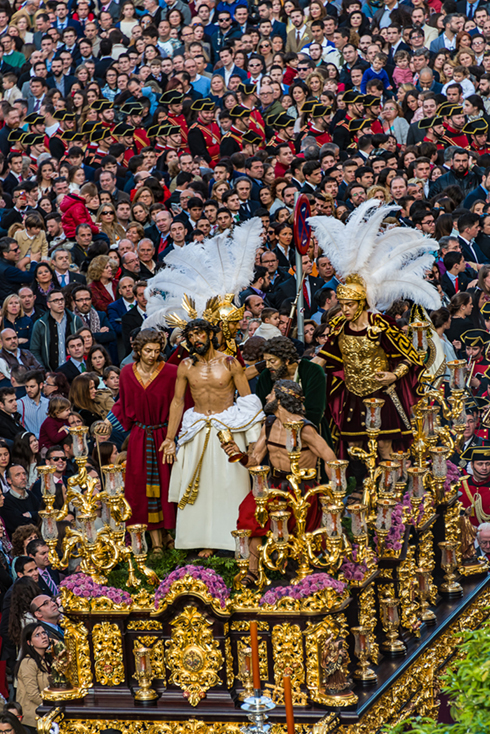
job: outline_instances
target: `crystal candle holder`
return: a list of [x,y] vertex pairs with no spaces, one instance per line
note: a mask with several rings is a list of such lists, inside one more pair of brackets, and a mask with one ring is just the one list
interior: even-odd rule
[[47,541],[56,541],[58,537],[58,529],[56,519],[56,513],[44,510],[40,510],[39,513],[42,519],[41,527],[41,531],[43,539]]
[[381,494],[392,496],[395,493],[396,485],[399,476],[401,465],[398,461],[382,461],[379,465],[381,472],[380,482],[379,487]]
[[131,548],[134,556],[148,555],[148,547],[146,539],[147,524],[136,524],[134,525],[127,526],[126,530],[130,533],[131,543]]
[[424,411],[423,425],[423,429],[425,436],[429,439],[433,439],[437,438],[436,427],[437,429],[437,419],[439,412],[439,406],[428,406]]
[[271,524],[271,528],[273,539],[276,543],[285,543],[289,540],[288,521],[291,514],[289,511],[270,512]]
[[72,436],[73,440],[73,451],[75,459],[82,459],[87,458],[88,454],[87,434],[89,429],[85,426],[69,427],[69,432]]
[[431,576],[429,570],[423,567],[415,568],[418,584],[419,594],[421,609],[420,620],[428,624],[434,624],[436,620],[436,615],[429,609],[430,585]]
[[82,534],[87,545],[92,546],[96,544],[97,540],[97,531],[95,526],[96,516],[95,514],[80,514],[77,518],[80,525]]
[[383,628],[387,634],[387,640],[381,644],[382,651],[394,655],[406,654],[406,647],[402,641],[398,639],[398,629],[400,622],[398,609],[399,599],[391,598],[380,599],[381,617]]
[[457,543],[446,541],[438,543],[439,547],[441,550],[441,566],[445,572],[444,582],[439,588],[440,592],[448,596],[460,596],[463,592],[463,588],[456,580],[457,576],[454,572],[458,565],[457,552]]
[[352,627],[351,631],[354,636],[354,653],[359,661],[359,665],[353,674],[353,678],[364,683],[373,683],[377,681],[377,677],[375,673],[369,666],[369,659],[371,651],[371,646],[370,637],[371,629],[366,626],[359,626],[357,627]]
[[232,535],[235,539],[235,560],[249,560],[250,556],[250,540],[251,530],[247,529],[248,530],[238,530],[232,531]]
[[126,529],[126,522],[119,522],[111,515],[109,526],[110,526],[111,531],[120,536],[124,536]]
[[392,514],[396,504],[396,500],[388,499],[379,499],[377,503],[377,512],[375,524],[377,531],[382,531],[389,532],[392,524]]
[[121,494],[124,490],[123,471],[123,467],[120,465],[115,465],[111,464],[101,467],[105,477],[105,490],[110,497],[115,497]]
[[47,465],[37,467],[38,474],[40,475],[41,483],[41,492],[44,499],[51,496],[54,497],[56,493],[56,485],[54,479],[54,474],[56,471],[56,466],[51,466]]
[[447,475],[447,461],[450,451],[447,447],[436,447],[430,450],[430,453],[432,461],[432,473],[435,479],[445,479]]
[[331,473],[330,485],[333,492],[343,497],[347,489],[347,483],[346,472],[349,462],[345,460],[333,460],[325,462]]
[[418,322],[414,322],[409,325],[412,330],[412,343],[417,352],[421,354],[425,354],[427,350],[428,346],[428,338],[427,336],[429,327],[429,323],[425,321]]
[[344,508],[342,504],[335,504],[325,497],[321,497],[320,500],[322,508],[322,525],[326,530],[327,537],[331,539],[338,539],[342,537],[343,530],[342,527],[342,515]]
[[247,646],[240,649],[239,656],[239,677],[244,687],[244,691],[242,696],[243,700],[253,695],[254,691],[253,687],[252,666],[252,647]]
[[454,428],[458,428],[459,427],[464,428],[466,424],[466,411],[464,405],[463,405],[458,413],[454,413],[451,421]]
[[367,398],[362,401],[366,408],[366,431],[379,431],[381,428],[381,410],[385,401],[377,398]]
[[421,499],[425,493],[424,480],[427,470],[419,467],[409,467],[407,471],[408,473],[408,492],[411,497],[417,499]]
[[352,534],[357,538],[366,535],[367,531],[367,527],[366,512],[367,508],[365,504],[356,503],[348,506],[348,511],[351,517],[351,526]]
[[449,386],[451,390],[465,390],[467,365],[465,360],[453,360],[446,363],[450,373]]
[[151,649],[144,647],[138,649],[134,649],[135,663],[135,677],[138,681],[139,685],[135,693],[135,699],[139,701],[151,701],[159,697],[155,690],[151,688],[151,682],[153,678],[153,674],[151,658]]
[[410,452],[397,451],[390,454],[391,461],[397,462],[400,466],[398,473],[397,482],[407,481],[408,473],[407,475],[408,461],[410,457]]
[[303,421],[290,421],[283,423],[283,425],[286,431],[286,451],[290,454],[300,454],[302,447],[301,436],[301,432],[304,425]]
[[267,496],[269,490],[268,477],[270,470],[270,466],[257,466],[249,468],[249,472],[252,477],[252,493],[255,498],[263,498]]
[[103,501],[99,504],[101,504],[101,519],[104,523],[104,525],[109,526],[110,524],[111,514],[111,510],[110,505],[106,502]]

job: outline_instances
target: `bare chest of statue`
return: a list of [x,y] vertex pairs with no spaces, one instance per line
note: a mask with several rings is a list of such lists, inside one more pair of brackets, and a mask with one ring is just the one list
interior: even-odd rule
[[367,335],[353,335],[342,333],[339,337],[338,342],[343,361],[344,378],[347,389],[359,397],[365,397],[380,389],[379,383],[375,378],[375,374],[380,371],[389,371],[389,366],[387,357],[378,340],[369,339]]
[[207,361],[199,361],[189,367],[187,377],[197,412],[203,414],[215,414],[227,409],[233,404],[235,387],[233,378],[226,357],[221,355],[217,358]]

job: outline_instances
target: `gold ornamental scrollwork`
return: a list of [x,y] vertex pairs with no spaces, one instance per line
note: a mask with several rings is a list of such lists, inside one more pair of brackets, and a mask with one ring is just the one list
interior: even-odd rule
[[401,602],[401,626],[408,630],[413,634],[418,637],[420,636],[420,629],[421,623],[418,615],[420,606],[417,600],[418,594],[418,585],[417,581],[415,555],[416,549],[414,545],[409,545],[405,560],[401,562],[398,569],[399,589],[399,595]]
[[[241,632],[248,632],[250,629],[250,620],[240,620],[231,622],[231,630]],[[258,631],[262,631],[269,632],[269,623],[263,620],[257,620],[257,627]]]
[[428,570],[432,573],[429,577],[430,583],[430,603],[435,605],[438,595],[438,588],[433,582],[432,572],[436,565],[435,561],[434,544],[433,530],[430,528],[423,533],[419,541],[418,554],[418,565],[423,568]]
[[123,653],[121,632],[118,625],[107,622],[102,622],[95,625],[92,631],[92,638],[93,642],[95,675],[97,682],[103,685],[115,686],[121,684],[125,679],[125,672],[123,660]]
[[458,565],[461,565],[462,561],[461,556],[461,548],[460,544],[461,540],[461,529],[459,520],[463,506],[461,502],[457,501],[452,506],[447,508],[445,515],[445,540],[449,542],[453,542],[457,544],[457,557]]
[[169,682],[178,686],[184,692],[184,696],[192,706],[196,706],[205,696],[208,690],[221,682],[218,674],[224,663],[223,656],[219,648],[219,643],[213,638],[212,623],[206,619],[196,607],[188,605],[171,623],[172,629],[172,638],[166,642],[167,652],[167,666],[171,672]]
[[166,677],[164,643],[162,640],[155,636],[151,636],[138,636],[134,641],[134,651],[145,647],[150,649],[150,653],[153,678],[155,679],[162,680],[165,685]]
[[216,615],[225,618],[229,616],[228,606],[232,606],[230,600],[227,601],[227,607],[222,607],[220,601],[210,594],[205,583],[199,579],[197,579],[187,573],[183,578],[176,581],[172,584],[167,594],[160,601],[158,609],[152,611],[152,616],[158,615],[174,602],[178,598],[183,595],[185,596],[192,595],[211,606]]
[[141,631],[160,631],[163,627],[162,623],[156,620],[145,619],[143,620],[132,620],[128,622],[127,628],[128,630]]
[[286,623],[273,626],[272,633],[273,665],[274,673],[274,685],[272,695],[272,699],[275,703],[284,704],[283,677],[287,673],[291,679],[292,699],[294,705],[303,706],[307,705],[307,695],[301,688],[305,683],[305,671],[303,661],[304,657],[303,646],[303,636],[300,625]]
[[[324,691],[321,657],[324,643],[332,634],[334,638],[340,637],[346,638],[348,631],[345,615],[340,614],[334,618],[327,617],[319,623],[308,622],[303,634],[305,639],[306,657],[306,683],[310,699],[315,702],[325,705],[330,705],[331,699]],[[349,661],[347,657],[346,662],[346,670]],[[352,701],[348,701],[347,705],[351,705]],[[336,706],[342,705],[337,701]],[[325,732],[330,731],[325,728]]]
[[378,664],[379,652],[379,647],[374,632],[377,623],[375,597],[374,584],[370,583],[359,595],[359,614],[358,612],[359,625],[367,627],[370,629],[369,635],[371,646],[370,658],[374,664]]
[[60,734],[99,734],[107,729],[113,728],[119,730],[125,734],[241,734],[241,728],[239,724],[229,722],[219,723],[209,723],[199,720],[194,720],[174,722],[155,722],[140,720],[135,721],[99,720],[92,721],[82,720],[65,720],[60,728]]
[[[267,680],[269,676],[267,650],[267,641],[259,638],[259,666],[260,676],[263,681]],[[251,648],[251,640],[250,636],[245,636],[238,639],[237,646],[238,660],[241,660],[242,652],[245,648]],[[244,682],[238,672],[237,677],[244,685]]]
[[84,690],[91,688],[93,684],[93,680],[89,642],[88,641],[88,631],[83,623],[75,623],[65,616],[62,621],[62,625],[65,631],[65,641],[71,660],[71,672],[70,679],[74,687]]
[[226,669],[227,688],[231,689],[233,685],[235,677],[233,667],[233,659],[231,643],[230,637],[225,640],[225,647]]

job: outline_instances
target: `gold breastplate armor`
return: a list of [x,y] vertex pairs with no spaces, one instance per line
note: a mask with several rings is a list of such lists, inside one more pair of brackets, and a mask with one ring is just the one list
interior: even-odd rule
[[348,390],[358,396],[365,397],[379,390],[381,386],[374,376],[378,371],[389,371],[389,364],[385,353],[378,341],[374,341],[366,336],[356,336],[341,334],[338,341],[343,360],[344,374],[345,383]]

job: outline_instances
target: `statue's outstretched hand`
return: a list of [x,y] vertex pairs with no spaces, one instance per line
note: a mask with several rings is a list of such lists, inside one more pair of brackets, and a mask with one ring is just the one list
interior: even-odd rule
[[159,451],[163,452],[163,463],[173,463],[176,457],[176,450],[175,441],[171,439],[167,438],[162,443],[159,449]]
[[396,382],[396,376],[393,372],[381,371],[375,374],[375,377],[382,387],[387,387]]

